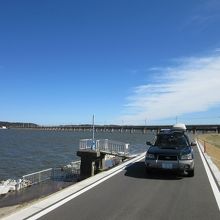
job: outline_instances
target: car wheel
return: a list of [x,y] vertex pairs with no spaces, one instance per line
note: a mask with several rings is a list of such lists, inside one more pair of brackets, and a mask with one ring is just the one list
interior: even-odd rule
[[191,170],[188,171],[188,175],[189,177],[193,177],[194,175],[194,170],[195,169]]

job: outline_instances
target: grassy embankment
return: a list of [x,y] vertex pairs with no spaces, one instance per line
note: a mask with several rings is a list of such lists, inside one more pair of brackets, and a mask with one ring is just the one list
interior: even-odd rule
[[219,169],[220,171],[220,134],[202,134],[204,135],[199,135],[198,138],[204,146],[205,143],[206,149],[206,153],[210,156],[212,160],[216,165]]

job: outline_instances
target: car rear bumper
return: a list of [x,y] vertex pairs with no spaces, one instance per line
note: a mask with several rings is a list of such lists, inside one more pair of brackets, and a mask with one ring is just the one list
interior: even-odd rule
[[174,161],[156,160],[149,160],[145,159],[145,164],[147,168],[152,169],[172,170],[180,171],[184,171],[193,170],[194,168],[194,160],[180,160]]

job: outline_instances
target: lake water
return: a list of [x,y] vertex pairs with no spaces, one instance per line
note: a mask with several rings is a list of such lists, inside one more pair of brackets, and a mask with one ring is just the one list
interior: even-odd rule
[[[10,178],[18,178],[26,174],[49,168],[61,166],[80,159],[80,158],[75,155],[79,147],[79,139],[92,138],[92,132],[47,131],[18,129],[9,129],[7,130],[0,130],[0,181]],[[108,139],[130,143],[130,153],[133,154],[140,153],[146,151],[146,140],[152,140],[155,134],[150,132],[145,134],[136,132],[137,133],[123,133],[115,132],[111,133],[107,132],[97,132],[95,135],[96,139]]]

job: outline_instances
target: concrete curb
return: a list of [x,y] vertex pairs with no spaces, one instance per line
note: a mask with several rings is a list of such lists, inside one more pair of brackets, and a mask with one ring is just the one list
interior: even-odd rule
[[142,154],[117,166],[107,171],[98,174],[92,177],[86,179],[73,185],[66,188],[49,196],[45,198],[40,201],[36,202],[9,215],[2,218],[4,220],[12,220],[17,219],[15,220],[30,219],[36,219],[55,209],[61,205],[66,203],[67,202],[92,188],[101,183],[125,169],[129,166],[138,161],[143,159],[146,153],[142,153]]
[[216,165],[215,165],[211,159],[212,158],[208,155],[206,154],[208,153],[204,153],[204,147],[202,143],[197,140],[198,145],[200,148],[208,164],[211,171],[214,176],[215,179],[218,184],[218,188],[220,189],[220,171]]

